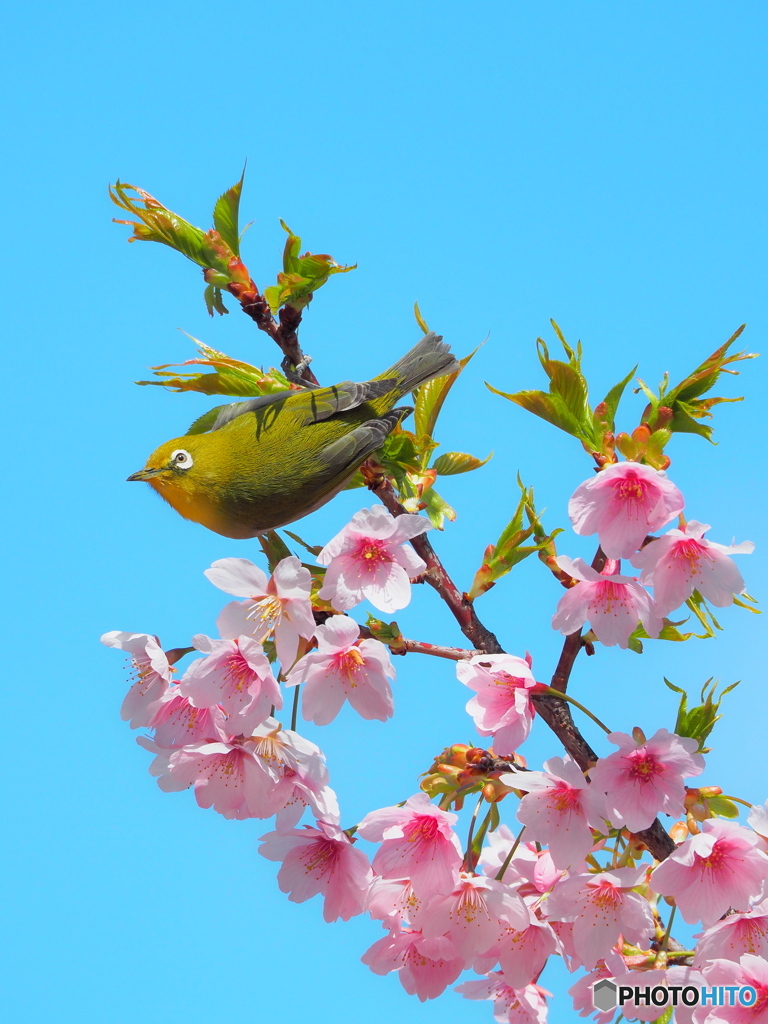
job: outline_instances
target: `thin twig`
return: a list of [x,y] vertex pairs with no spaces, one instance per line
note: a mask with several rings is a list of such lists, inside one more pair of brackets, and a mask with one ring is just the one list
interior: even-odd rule
[[377,639],[386,644],[393,655],[404,655],[408,653],[416,653],[428,655],[454,661],[462,661],[477,655],[482,655],[484,651],[436,645],[401,637],[388,641],[384,641],[366,626],[360,625],[360,637]]

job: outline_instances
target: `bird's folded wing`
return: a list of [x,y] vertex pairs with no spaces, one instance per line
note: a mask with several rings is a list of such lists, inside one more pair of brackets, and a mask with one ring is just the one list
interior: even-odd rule
[[399,422],[403,418],[413,411],[412,407],[399,407],[392,410],[379,419],[370,420],[352,430],[343,437],[330,444],[319,453],[319,460],[340,473],[356,468],[370,455],[381,447],[389,434]]
[[302,403],[307,409],[306,423],[317,422],[328,419],[339,413],[352,410],[371,400],[391,392],[397,385],[396,379],[383,379],[359,383],[346,381],[334,386],[312,391],[302,396]]

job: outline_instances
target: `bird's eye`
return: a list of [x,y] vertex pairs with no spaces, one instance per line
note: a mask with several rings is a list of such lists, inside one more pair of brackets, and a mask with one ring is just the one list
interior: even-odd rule
[[181,449],[174,451],[171,456],[171,460],[175,468],[187,470],[193,465],[193,459],[191,455],[188,451]]

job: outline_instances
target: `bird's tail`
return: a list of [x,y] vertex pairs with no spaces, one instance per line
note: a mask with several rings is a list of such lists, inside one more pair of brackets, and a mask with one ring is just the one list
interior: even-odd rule
[[413,348],[379,378],[393,378],[397,380],[400,394],[404,395],[431,379],[459,371],[460,365],[441,336],[430,331]]

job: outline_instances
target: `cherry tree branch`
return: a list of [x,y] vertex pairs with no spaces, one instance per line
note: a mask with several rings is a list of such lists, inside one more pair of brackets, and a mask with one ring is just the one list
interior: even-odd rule
[[[423,577],[439,594],[455,618],[459,627],[475,648],[486,654],[505,653],[497,638],[479,619],[472,602],[460,592],[448,574],[426,535],[411,538],[411,544],[427,566]],[[550,695],[539,695],[532,698],[539,714],[583,771],[597,762],[598,756],[576,726],[566,702]],[[551,684],[565,694],[573,666],[581,648],[590,646],[582,639],[580,630],[566,637]],[[370,488],[379,498],[392,515],[400,515],[408,513],[400,502],[390,480],[383,475],[380,468],[374,464],[365,468],[364,472]],[[636,834],[657,860],[664,860],[675,848],[674,842],[656,818],[650,827]],[[591,565],[599,573],[608,559],[599,547]]]
[[[410,542],[418,554],[426,564],[426,569],[422,577],[441,596],[456,620],[461,630],[475,648],[484,653],[504,653],[496,636],[482,624],[475,611],[473,603],[458,590],[425,534],[412,538]],[[399,501],[391,482],[385,476],[376,474],[368,484],[392,515],[408,514],[406,510]]]
[[254,282],[250,280],[248,286],[235,282],[228,285],[228,289],[240,303],[242,309],[255,323],[258,328],[268,334],[283,352],[284,358],[282,366],[286,372],[298,371],[298,377],[316,386],[319,382],[309,367],[308,362],[301,349],[298,339],[298,330],[302,317],[302,311],[289,306],[281,307],[276,321],[266,300]]

